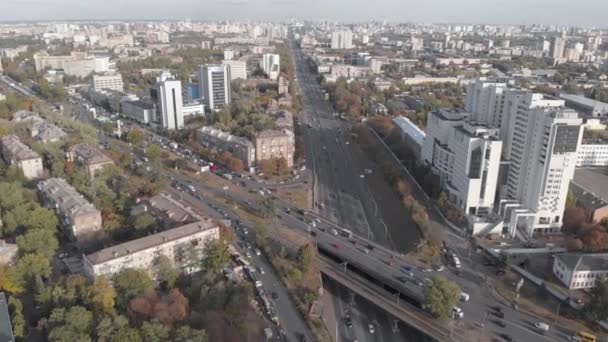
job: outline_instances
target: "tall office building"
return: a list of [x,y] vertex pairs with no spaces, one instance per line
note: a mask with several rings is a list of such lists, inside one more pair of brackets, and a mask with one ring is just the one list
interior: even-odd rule
[[183,105],[181,81],[175,79],[171,73],[164,71],[157,79],[156,87],[157,97],[157,109],[162,127],[169,130],[180,129],[184,127]]
[[552,41],[551,42],[551,49],[550,53],[551,53],[550,57],[557,61],[561,60],[562,59],[564,55],[565,46],[566,40],[562,37],[553,37]]
[[277,80],[279,76],[280,72],[280,56],[277,54],[263,54],[262,59],[260,62],[260,66],[264,72],[268,75],[271,80]]
[[502,113],[504,102],[503,94],[506,89],[506,84],[487,80],[482,78],[477,80],[473,83],[469,83],[466,87],[466,93],[465,110],[471,114],[470,120],[482,124],[489,125],[493,127],[499,127],[502,119]]
[[223,64],[221,65],[204,65],[200,66],[199,77],[201,92],[205,104],[209,110],[217,110],[222,108],[226,105],[230,104],[231,100],[230,69],[228,65]]
[[429,113],[427,121],[427,133],[422,147],[421,156],[424,163],[440,176],[442,186],[450,201],[470,215],[486,215],[493,211],[499,172],[502,143],[498,138],[498,129],[474,124],[468,122],[469,113],[457,111],[437,110]]
[[348,30],[340,30],[332,33],[331,40],[331,49],[352,49],[353,45],[352,44],[352,40],[353,36],[352,31]]

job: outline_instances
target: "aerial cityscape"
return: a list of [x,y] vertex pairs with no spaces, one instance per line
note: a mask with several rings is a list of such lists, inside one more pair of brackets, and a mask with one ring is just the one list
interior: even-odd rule
[[445,0],[430,0],[425,4],[380,0],[376,9],[355,1],[309,2],[242,0],[212,3],[138,1],[128,2],[22,1],[8,0],[0,14],[0,342],[30,341],[253,342],[262,341],[379,342],[460,341],[608,341],[608,28],[601,27],[608,4],[590,5],[591,13],[582,16],[577,2],[562,6],[517,0],[500,5],[471,0],[459,7]]

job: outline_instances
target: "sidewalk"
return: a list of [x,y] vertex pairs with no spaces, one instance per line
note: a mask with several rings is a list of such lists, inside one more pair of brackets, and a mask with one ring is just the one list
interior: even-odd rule
[[328,291],[324,289],[323,294],[318,300],[317,303],[320,307],[320,317],[326,328],[329,332],[330,336],[333,336],[333,341],[337,341],[336,333],[338,332],[337,325],[334,303],[331,295]]

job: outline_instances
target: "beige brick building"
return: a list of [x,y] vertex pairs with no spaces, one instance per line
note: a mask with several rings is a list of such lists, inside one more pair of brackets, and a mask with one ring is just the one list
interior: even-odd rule
[[255,136],[255,142],[256,162],[278,158],[285,158],[287,162],[288,167],[293,167],[293,159],[295,148],[295,140],[293,132],[284,128],[283,130],[266,130],[261,132]]
[[209,219],[199,221],[168,230],[104,249],[84,257],[84,266],[85,274],[91,278],[102,276],[111,276],[127,268],[142,269],[152,273],[158,257],[162,255],[168,257],[176,267],[183,268],[187,273],[198,270],[199,266],[188,265],[190,252],[197,252],[197,258],[201,258],[205,246],[211,241],[217,240],[220,236],[219,227],[215,222]]
[[98,210],[70,185],[64,179],[58,178],[49,178],[51,179],[39,182],[37,186],[42,203],[48,208],[54,209],[57,215],[59,222],[63,229],[71,235],[80,245],[87,245],[96,241],[101,234],[102,224],[101,212]]
[[17,136],[13,135],[9,135],[2,138],[1,141],[2,156],[5,162],[10,165],[14,165],[19,168],[26,179],[33,179],[42,176],[43,170],[42,159],[39,154],[30,149],[28,146],[21,142]]
[[255,160],[255,153],[253,144],[247,138],[238,137],[214,128],[213,127],[205,126],[196,131],[196,135],[198,143],[205,148],[218,150],[220,152],[226,151],[231,153],[236,158],[242,160],[245,167],[249,167],[252,166]]
[[86,170],[90,177],[94,177],[96,173],[104,168],[105,166],[114,164],[113,160],[104,154],[99,149],[87,144],[78,144],[71,147],[67,155],[68,160],[86,168]]

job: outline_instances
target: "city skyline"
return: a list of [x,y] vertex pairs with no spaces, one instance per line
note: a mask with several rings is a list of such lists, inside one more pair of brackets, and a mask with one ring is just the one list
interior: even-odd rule
[[[431,0],[421,3],[411,0],[377,0],[372,8],[363,0],[335,0],[328,2],[317,0],[302,2],[291,0],[222,0],[200,3],[193,0],[175,0],[169,6],[167,2],[135,0],[126,3],[115,0],[82,2],[74,0],[33,0],[29,1],[5,0],[3,6],[5,10],[0,13],[0,21],[63,20],[175,20],[187,18],[196,20],[282,20],[290,18],[349,21],[358,22],[368,20],[387,20],[393,22],[482,23],[493,24],[538,24],[592,26],[603,26],[605,22],[602,14],[608,11],[608,3],[597,0],[585,0],[576,2],[539,0],[531,4],[524,0],[515,0],[506,2],[475,0],[468,0],[457,5],[447,0]],[[581,8],[593,8],[593,11],[580,11]]]

